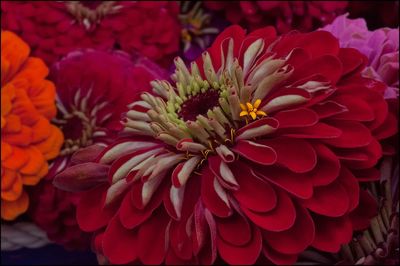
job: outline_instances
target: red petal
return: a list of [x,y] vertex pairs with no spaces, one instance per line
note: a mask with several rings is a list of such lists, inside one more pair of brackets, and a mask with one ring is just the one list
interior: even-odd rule
[[274,250],[270,247],[268,245],[264,245],[263,248],[263,252],[264,256],[268,258],[271,262],[277,265],[294,265],[298,258],[298,255],[290,254],[286,254],[278,253],[280,252]]
[[310,178],[314,186],[318,186],[330,184],[332,182],[338,177],[341,165],[336,155],[330,149],[325,146],[321,144],[315,144],[314,147],[317,153],[317,165],[310,174]]
[[334,253],[338,252],[340,249],[342,244],[346,244],[351,240],[353,231],[352,225],[348,216],[344,216],[336,218],[328,217],[317,215],[313,215],[316,232],[314,241],[312,245],[313,247],[322,251]]
[[[280,89],[266,96],[262,101],[260,109],[264,111],[269,115],[276,113],[277,111],[291,109],[295,108],[300,105],[307,103],[311,98],[311,96],[309,92],[303,89],[295,88],[290,88],[292,87],[286,88],[280,88]],[[295,96],[301,97],[299,99],[294,101],[292,100],[288,100],[287,97],[292,97]]]
[[[234,57],[239,58],[239,50],[242,43],[245,37],[245,30],[236,24],[232,26],[228,27],[222,32],[218,36],[214,41],[211,47],[207,50],[210,54],[210,55],[213,60],[213,66],[216,71],[220,68],[221,64],[221,45],[224,40],[228,38],[232,38],[234,42],[234,47],[233,51]],[[201,70],[202,68],[202,59],[201,56],[196,62]],[[227,52],[228,51],[224,51],[225,57]],[[198,63],[201,62],[201,64]]]
[[331,139],[339,137],[342,133],[340,129],[333,127],[324,123],[318,123],[314,125],[306,127],[298,128],[292,128],[282,129],[281,131],[281,135],[296,138],[326,139]]
[[114,203],[104,208],[103,209],[103,205],[105,198],[107,189],[107,185],[100,185],[88,191],[83,193],[82,197],[81,197],[77,207],[77,221],[81,230],[89,232],[94,231],[99,229],[107,225],[110,220],[117,210],[117,200],[114,205]]
[[299,67],[302,64],[310,59],[310,56],[308,52],[301,48],[294,48],[292,51],[290,56],[288,60],[286,60],[286,63],[291,65],[295,68]]
[[166,212],[164,210],[162,206],[145,222],[141,225],[138,231],[138,243],[140,243],[138,250],[139,257],[142,263],[148,265],[154,265],[162,263],[166,254],[166,229],[170,219]]
[[247,244],[251,240],[252,236],[251,227],[249,223],[246,218],[237,213],[236,213],[231,216],[225,219],[221,218],[217,218],[216,221],[217,228],[219,237],[220,237],[226,242],[233,245],[237,246],[241,246]]
[[315,112],[310,109],[304,108],[296,108],[298,109],[293,109],[289,110],[281,111],[274,115],[274,118],[278,120],[279,122],[279,128],[302,127],[315,125],[318,121],[318,116]]
[[227,243],[219,237],[217,239],[217,246],[219,253],[223,260],[229,264],[238,265],[250,265],[255,263],[261,251],[262,247],[262,240],[260,231],[257,227],[253,227],[252,230],[253,232],[251,241],[247,245],[239,246],[234,246]]
[[[154,196],[146,206],[144,209],[137,209],[133,203],[133,194],[136,192],[133,190],[126,194],[122,202],[120,207],[119,214],[120,220],[124,227],[128,229],[132,229],[139,225],[150,217],[155,209],[161,204],[163,192],[165,190],[161,190],[153,195]],[[134,184],[135,186],[140,184]]]
[[284,35],[281,39],[276,45],[273,49],[273,51],[277,52],[279,56],[284,56],[288,54],[293,48],[302,48],[309,53],[312,58],[318,57],[326,54],[337,55],[339,51],[339,45],[338,41],[331,33],[323,31],[316,31],[308,33],[297,33],[289,35]]
[[247,217],[260,227],[266,230],[273,231],[277,232],[286,230],[292,227],[294,223],[296,216],[296,212],[291,198],[287,194],[287,193],[280,189],[277,189],[278,199],[278,203],[276,207],[271,211],[264,213],[257,213],[247,209],[248,208],[242,208],[243,212],[247,215]]
[[316,153],[312,146],[306,141],[299,139],[295,139],[284,137],[275,138],[257,141],[259,143],[270,147],[276,152],[277,156],[277,163],[286,167],[292,171],[298,173],[302,173],[311,171],[315,167],[317,162],[317,158]]
[[357,180],[351,172],[346,167],[342,165],[340,174],[338,178],[338,180],[342,186],[346,189],[348,198],[349,198],[349,212],[353,210],[358,206],[359,202],[359,196],[360,190],[359,185]]
[[211,156],[207,159],[209,166],[209,167],[213,174],[217,177],[220,184],[227,189],[236,190],[240,187],[239,186],[228,165],[222,160],[220,156]]
[[337,121],[331,120],[329,123],[336,128],[341,129],[342,133],[339,137],[331,139],[324,140],[324,142],[336,147],[351,148],[365,146],[371,142],[372,138],[371,134],[369,129],[362,124],[358,122],[352,121]]
[[255,136],[250,137],[246,137],[247,132],[245,131],[253,131],[259,129],[264,129],[267,130],[262,132],[268,132],[268,133],[258,135],[256,136],[261,136],[269,133],[269,132],[273,132],[278,128],[279,124],[279,123],[276,119],[268,117],[267,117],[255,121],[239,129],[236,133],[237,136],[237,140],[241,139],[245,139],[252,138]]
[[244,157],[252,161],[262,165],[270,165],[275,163],[277,158],[277,155],[275,151],[271,147],[263,145],[258,142],[255,142],[247,140],[239,140],[236,144],[232,149],[234,151]]
[[215,215],[219,217],[228,217],[231,213],[231,209],[228,202],[223,201],[220,197],[215,190],[214,186],[214,182],[215,177],[213,173],[207,167],[203,167],[201,179],[202,180],[201,187],[201,198],[206,207]]
[[354,230],[365,230],[370,224],[371,219],[377,215],[378,213],[378,206],[377,201],[369,192],[364,190],[360,190],[360,194],[359,204],[356,209],[352,212],[350,214],[350,219]]
[[121,224],[119,220],[119,216],[115,216],[110,222],[104,234],[103,241],[103,247],[104,253],[108,260],[113,264],[126,264],[131,262],[137,259],[137,253],[139,246],[137,235],[137,230],[128,230]]
[[346,75],[353,72],[353,73],[361,71],[365,67],[368,62],[368,60],[366,56],[362,54],[357,50],[353,48],[340,48],[339,51],[338,57],[342,63],[343,67],[342,76]]
[[296,204],[296,219],[294,225],[289,230],[278,232],[263,231],[263,239],[275,250],[282,253],[287,254],[295,254],[299,253],[303,251],[314,241],[315,231],[314,223],[309,213],[305,208],[298,204]]
[[330,117],[345,112],[347,112],[347,107],[334,101],[329,100],[331,101],[327,101],[319,103],[318,103],[312,106],[312,108],[318,115],[319,119]]
[[105,148],[104,146],[97,144],[96,144],[80,149],[73,154],[71,158],[71,163],[75,164],[79,164],[91,161],[95,161],[95,160],[101,153]]
[[187,225],[188,219],[182,219],[179,221],[172,221],[170,228],[169,234],[170,240],[170,244],[174,251],[176,255],[180,258],[184,260],[188,260],[192,258],[193,253],[193,249],[192,240],[189,236],[187,232]]
[[352,95],[340,95],[332,98],[332,100],[339,103],[344,106],[349,110],[339,114],[332,117],[335,119],[345,120],[368,121],[372,121],[375,117],[374,112],[369,105],[364,99],[356,97]]
[[284,168],[278,167],[266,167],[264,168],[255,168],[254,173],[261,178],[269,181],[282,188],[286,191],[300,198],[306,199],[311,197],[313,193],[313,185],[308,173],[306,174],[296,174]]
[[364,160],[356,160],[352,161],[348,160],[346,164],[349,168],[356,169],[370,168],[375,166],[380,158],[382,157],[382,148],[379,142],[377,141],[373,138],[370,144],[367,146],[360,148],[357,150],[368,157]]
[[335,56],[331,55],[322,55],[322,56],[311,59],[296,68],[293,73],[288,80],[289,83],[317,74],[321,75],[325,77],[330,81],[332,85],[335,85],[340,78],[342,73],[342,64],[339,59]]
[[107,175],[110,168],[108,165],[99,164],[97,163],[90,162],[81,164],[77,165],[74,165],[65,169],[65,170],[55,176],[53,180],[53,184],[58,188],[67,191],[74,192],[78,192],[87,190],[92,188],[102,183],[107,182]]
[[389,113],[382,125],[375,129],[372,132],[375,138],[379,140],[387,138],[392,136],[396,133],[398,132],[398,120],[393,114]]
[[205,241],[205,245],[202,249],[200,253],[198,255],[200,265],[201,264],[208,265],[212,265],[215,261],[217,257],[217,233],[216,224],[212,214],[206,209],[204,209],[204,216],[206,220],[209,227],[210,235],[209,233],[210,239]]
[[309,199],[301,200],[302,204],[309,209],[319,214],[331,217],[337,217],[341,216],[345,214],[349,208],[349,199],[347,195],[347,192],[343,186],[336,179],[334,182],[328,185],[314,188],[314,192],[313,196]]
[[[263,41],[267,41],[271,39],[275,39],[277,34],[275,28],[272,26],[265,26],[267,27],[260,28],[253,31],[247,35],[247,37],[251,37],[262,38],[265,40]],[[270,44],[267,42],[265,43],[265,47],[266,47]]]
[[238,161],[230,165],[231,169],[239,184],[240,188],[236,191],[232,192],[233,196],[237,199],[241,206],[249,209],[256,212],[264,212],[269,211],[276,207],[277,203],[277,196],[275,191],[268,182],[261,179],[254,175],[250,167],[243,163]]

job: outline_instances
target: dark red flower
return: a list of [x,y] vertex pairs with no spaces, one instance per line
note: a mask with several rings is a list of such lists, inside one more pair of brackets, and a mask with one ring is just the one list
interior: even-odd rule
[[320,31],[303,34],[295,32],[277,37],[274,28],[268,27],[247,34],[240,26],[231,26],[219,35],[209,50],[188,69],[180,58],[175,59],[176,71],[172,76],[174,84],[158,80],[152,83],[155,93],[144,93],[141,100],[130,105],[131,109],[123,119],[125,127],[120,138],[104,149],[96,145],[73,156],[84,163],[72,166],[55,177],[54,184],[63,189],[83,192],[77,210],[77,220],[83,231],[96,232],[95,249],[115,265],[139,261],[145,264],[213,264],[218,256],[229,264],[252,264],[261,260],[278,264],[292,264],[297,260],[298,254],[311,246],[322,251],[337,252],[341,245],[351,240],[353,231],[366,228],[377,211],[373,206],[365,212],[356,211],[359,205],[373,200],[364,190],[360,190],[358,182],[379,179],[379,171],[373,169],[382,154],[380,141],[396,133],[396,118],[388,112],[388,106],[383,97],[384,83],[361,77],[360,72],[365,66],[367,58],[353,48],[340,48],[337,39],[328,32]]
[[2,28],[11,30],[19,34],[31,47],[34,55],[40,57],[50,64],[58,60],[69,52],[77,48],[94,48],[104,50],[110,50],[114,48],[120,48],[128,52],[138,51],[151,59],[166,65],[178,51],[180,38],[180,26],[178,18],[179,8],[176,2],[133,1],[76,1],[3,1],[1,5],[2,16],[1,20]]
[[276,27],[278,32],[285,33],[293,29],[296,29],[307,32],[318,28],[333,21],[336,16],[343,13],[347,5],[347,1],[239,1],[235,2],[215,1],[205,1],[205,4],[209,9],[223,12],[228,20],[235,24],[238,23],[251,29],[256,29],[268,25],[272,25]]
[[111,53],[92,50],[80,50],[71,53],[52,67],[50,76],[57,88],[57,100],[58,114],[55,122],[62,130],[65,135],[65,141],[60,154],[53,162],[50,167],[49,173],[43,181],[31,191],[33,198],[30,213],[34,222],[44,229],[51,240],[70,248],[83,248],[88,246],[89,234],[83,234],[77,225],[75,216],[76,210],[77,196],[71,193],[59,190],[51,184],[55,174],[61,171],[66,167],[77,163],[71,156],[73,152],[95,143],[104,145],[110,142],[121,128],[120,119],[121,113],[126,112],[128,104],[139,98],[140,93],[151,90],[150,81],[156,78],[162,78],[167,75],[148,59],[137,56],[133,58],[122,52]]

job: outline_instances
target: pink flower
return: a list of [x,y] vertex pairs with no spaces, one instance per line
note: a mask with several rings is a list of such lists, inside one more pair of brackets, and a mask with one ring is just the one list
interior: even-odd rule
[[339,41],[342,47],[346,47],[355,48],[367,56],[369,62],[367,68],[362,72],[364,76],[372,78],[386,83],[388,87],[385,93],[385,98],[396,98],[399,94],[399,78],[398,74],[399,70],[399,29],[382,28],[374,31],[369,31],[365,20],[361,18],[357,19],[348,19],[348,14],[337,17],[333,23],[324,27],[322,29],[330,32],[339,39]]
[[180,26],[178,18],[179,8],[176,2],[108,1],[63,1],[8,1],[1,3],[2,16],[1,21],[3,29],[11,30],[19,34],[32,48],[33,55],[40,57],[50,65],[71,51],[77,48],[93,48],[103,50],[109,50],[115,48],[119,48],[128,52],[138,51],[158,63],[165,64],[178,52],[180,37]]

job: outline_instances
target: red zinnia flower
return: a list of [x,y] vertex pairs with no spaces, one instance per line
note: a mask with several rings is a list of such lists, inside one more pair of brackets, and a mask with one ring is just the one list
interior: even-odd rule
[[128,1],[5,1],[1,3],[2,15],[2,28],[11,30],[18,33],[26,41],[30,44],[34,55],[40,57],[50,64],[58,60],[69,52],[77,48],[93,48],[105,50],[120,48],[128,52],[138,51],[159,63],[168,63],[179,50],[180,26],[178,18],[179,10],[178,4],[173,2]]
[[69,248],[87,247],[89,236],[83,234],[77,225],[75,215],[77,198],[74,194],[57,189],[51,183],[55,174],[64,169],[68,165],[78,162],[71,160],[71,153],[94,143],[100,143],[104,145],[114,138],[121,127],[120,122],[120,114],[128,110],[127,105],[133,101],[139,98],[140,93],[151,90],[150,81],[156,78],[161,78],[165,76],[159,68],[147,59],[140,57],[132,59],[124,53],[120,52],[110,53],[91,50],[83,50],[70,53],[62,60],[53,66],[50,76],[55,83],[58,91],[57,104],[59,111],[55,121],[65,134],[65,143],[61,150],[60,156],[55,159],[45,180],[32,190],[33,203],[30,212],[34,221],[46,231],[50,239]]
[[232,26],[221,33],[209,50],[188,69],[181,59],[177,58],[173,85],[165,81],[152,82],[156,94],[144,93],[141,100],[134,103],[124,119],[124,135],[103,150],[96,146],[75,155],[75,159],[89,162],[71,167],[56,177],[55,184],[65,189],[84,191],[77,209],[77,221],[83,230],[96,233],[95,248],[113,263],[130,263],[138,260],[145,264],[176,264],[189,263],[212,264],[218,255],[228,264],[251,264],[264,259],[277,264],[291,264],[296,261],[298,254],[310,246],[323,251],[337,252],[342,244],[350,241],[353,231],[367,227],[376,210],[372,204],[368,210],[358,210],[364,201],[371,201],[371,196],[359,187],[358,182],[379,179],[379,172],[373,168],[383,153],[379,140],[395,134],[396,128],[395,117],[389,114],[387,104],[383,97],[384,84],[360,76],[367,59],[355,49],[339,47],[337,39],[327,32],[321,31],[304,34],[294,32],[290,34],[277,37],[274,29],[269,27],[255,31],[248,35],[239,26]]
[[233,23],[239,23],[252,29],[259,28],[268,25],[274,25],[278,31],[283,33],[295,29],[303,31],[309,31],[314,30],[328,23],[332,22],[336,16],[343,13],[347,5],[347,1],[253,1],[240,1],[236,2],[212,1],[204,1],[205,5],[210,9],[215,10],[223,10],[227,19]]

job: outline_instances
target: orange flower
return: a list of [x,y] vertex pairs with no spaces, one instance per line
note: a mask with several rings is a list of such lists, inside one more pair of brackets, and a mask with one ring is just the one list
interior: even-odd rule
[[23,185],[36,185],[48,172],[48,160],[55,158],[58,154],[64,139],[61,131],[49,122],[56,114],[55,98],[56,94],[54,84],[44,78],[48,75],[48,69],[40,58],[29,57],[30,49],[18,36],[11,32],[1,31],[1,38],[1,219],[12,220],[27,210],[29,203],[28,195],[23,189]]

